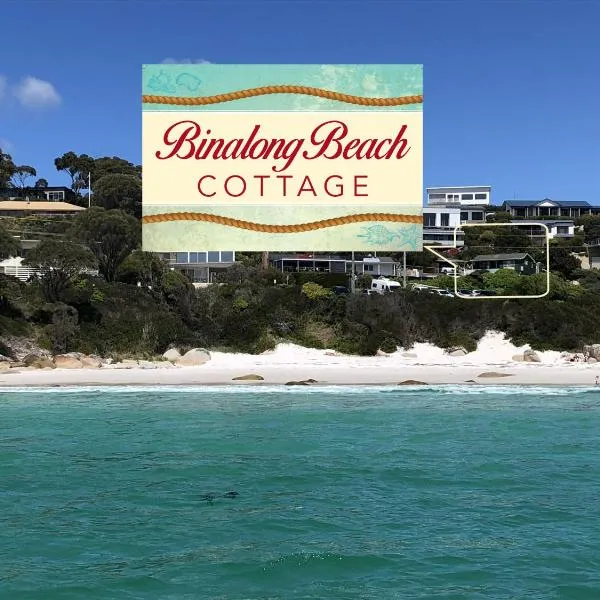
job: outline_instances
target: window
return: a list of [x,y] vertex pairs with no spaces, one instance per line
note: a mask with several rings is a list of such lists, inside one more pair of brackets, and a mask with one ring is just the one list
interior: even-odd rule
[[435,213],[424,213],[423,218],[424,216],[424,226],[427,227],[435,227],[436,221],[436,217]]
[[370,264],[365,264],[364,267],[364,271],[367,272],[373,272],[374,270],[374,265]]
[[233,262],[234,258],[233,259],[234,255],[232,251],[224,251],[226,252],[221,252],[221,261],[224,262]]
[[448,200],[459,200],[459,194],[448,194],[447,197]]
[[435,193],[431,194],[429,194],[429,199],[445,199],[445,194]]
[[175,262],[179,264],[184,263],[188,263],[188,253],[186,252],[179,252],[177,253],[176,254],[176,260]]
[[208,262],[219,262],[219,252],[208,252]]
[[47,192],[47,199],[50,201],[60,201],[64,200],[64,191],[50,191],[52,192]]
[[465,211],[464,211],[460,213],[460,217],[461,221],[465,221],[469,220],[469,213]]
[[472,212],[471,216],[471,220],[474,221],[482,221],[484,220],[484,216],[483,212]]
[[192,263],[197,263],[198,252],[192,252],[190,253],[189,254],[189,262]]
[[442,213],[441,216],[441,226],[444,227],[448,227],[449,225],[449,216],[451,216],[447,213]]
[[557,226],[557,233],[560,234],[569,234],[569,227],[567,226]]
[[476,193],[474,197],[475,197],[475,200],[487,200],[488,196],[488,194],[486,193]]
[[462,200],[473,200],[473,194],[462,194]]

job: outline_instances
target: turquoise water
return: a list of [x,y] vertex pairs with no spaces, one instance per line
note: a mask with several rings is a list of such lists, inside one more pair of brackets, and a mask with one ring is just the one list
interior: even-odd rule
[[[466,388],[378,388],[152,389],[0,391],[0,599],[245,599],[600,599],[600,392],[596,389]],[[237,498],[222,497],[228,491],[237,491]]]

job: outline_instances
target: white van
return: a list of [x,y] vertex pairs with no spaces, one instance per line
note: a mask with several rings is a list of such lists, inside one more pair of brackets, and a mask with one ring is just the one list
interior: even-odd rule
[[402,288],[402,286],[399,282],[385,278],[386,277],[382,277],[373,280],[371,286],[371,291],[375,293],[382,294],[393,292],[398,290]]

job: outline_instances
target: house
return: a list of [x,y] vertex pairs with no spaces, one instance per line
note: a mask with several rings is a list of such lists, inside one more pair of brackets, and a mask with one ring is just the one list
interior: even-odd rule
[[34,187],[18,188],[17,187],[0,189],[0,198],[5,198],[9,200],[37,200],[57,202],[73,202],[77,196],[70,188],[63,186],[53,186],[51,187],[38,188]]
[[458,205],[462,207],[471,206],[486,206],[491,204],[491,186],[463,186],[459,187],[432,187],[426,188],[428,206],[451,205]]
[[177,252],[157,253],[161,258],[167,262],[172,269],[180,271],[186,275],[194,284],[204,284],[213,283],[218,273],[220,273],[229,268],[235,263],[235,251],[198,251],[196,252]]
[[[554,220],[545,219],[541,220],[549,229],[549,237],[552,239],[568,239],[574,237],[576,229],[574,221],[570,220]],[[546,232],[544,228],[539,225],[534,221],[522,220],[515,220],[510,223],[519,226],[518,230],[526,233],[535,245],[545,245],[546,241]]]
[[69,203],[58,201],[36,201],[14,200],[7,200],[5,201],[0,201],[0,216],[13,217],[34,216],[72,216],[87,209]]
[[560,217],[577,218],[584,215],[596,214],[600,214],[600,206],[593,206],[587,202],[583,201],[556,201],[546,198],[542,200],[521,200],[505,201],[502,206],[504,211],[509,212],[513,218],[524,219],[530,219],[542,217]]
[[[423,243],[426,245],[434,245],[455,246],[454,242],[455,228],[461,226],[461,207],[457,206],[428,206],[423,209]],[[464,246],[464,232],[460,230],[456,232],[456,247]]]
[[521,274],[528,275],[538,272],[538,266],[534,259],[527,253],[514,253],[510,254],[479,255],[469,261],[474,270],[483,270],[493,272],[502,269],[511,269],[516,271]]
[[[321,255],[312,253],[299,253],[297,254],[274,254],[270,256],[270,262],[273,267],[284,272],[299,272],[352,273],[352,260],[339,255]],[[377,276],[398,276],[403,268],[390,257],[367,256],[361,259],[356,259],[354,263],[355,273]]]

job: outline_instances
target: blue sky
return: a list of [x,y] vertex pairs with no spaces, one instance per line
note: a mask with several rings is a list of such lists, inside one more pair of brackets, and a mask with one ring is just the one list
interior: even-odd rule
[[424,63],[425,185],[493,185],[493,200],[549,198],[600,202],[596,196],[600,156],[600,35],[600,2],[569,0],[565,2],[419,0],[415,2],[373,1],[237,1],[69,1],[4,0],[2,8],[2,58],[0,62],[0,143],[19,164],[30,164],[53,185],[65,184],[68,179],[54,170],[53,159],[68,150],[93,155],[118,155],[137,163],[141,161],[141,64],[168,60],[222,63]]

